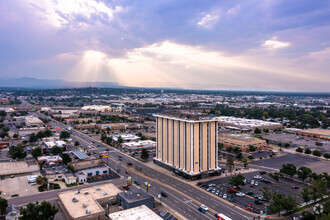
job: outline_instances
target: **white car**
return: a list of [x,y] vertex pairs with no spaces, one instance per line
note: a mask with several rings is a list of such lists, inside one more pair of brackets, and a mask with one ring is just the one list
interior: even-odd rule
[[237,192],[239,193],[236,193],[236,196],[242,197],[246,195],[245,194],[241,192]]
[[254,185],[255,181],[253,180],[251,180],[251,185]]
[[206,206],[202,204],[201,207],[203,209],[206,211],[208,211],[208,207],[206,207]]
[[254,185],[257,186],[259,185],[257,180]]
[[227,198],[227,194],[223,194],[223,198],[226,199]]
[[145,181],[145,186],[147,186],[149,184],[149,187],[151,187],[151,184],[150,183],[146,182]]
[[255,179],[259,179],[263,178],[259,175],[254,176]]

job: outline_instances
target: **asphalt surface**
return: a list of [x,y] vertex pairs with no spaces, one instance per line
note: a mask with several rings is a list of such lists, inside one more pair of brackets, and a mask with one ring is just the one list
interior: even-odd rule
[[[71,130],[71,134],[88,143],[95,142],[95,144],[100,144],[100,149],[110,148],[111,156],[110,160],[104,159],[104,160],[109,162],[108,164],[113,170],[121,169],[121,172],[126,171],[126,163],[129,162],[133,163],[133,167],[129,170],[131,176],[133,180],[139,180],[142,189],[146,189],[143,185],[144,182],[149,182],[151,185],[149,193],[155,197],[162,191],[169,195],[165,198],[161,198],[161,202],[165,203],[173,209],[188,219],[215,219],[214,213],[222,213],[236,220],[253,219],[253,215],[245,212],[214,197],[205,191],[196,188],[184,182],[153,169],[145,165],[141,162],[135,160],[123,153],[102,143],[99,143],[87,136],[75,130]],[[51,196],[56,196],[56,190],[53,195],[49,195],[44,193],[33,196],[29,196],[29,198],[25,198],[26,202],[44,199],[49,199]],[[204,214],[198,211],[201,204],[203,204],[215,211],[213,214],[211,210]],[[65,125],[53,120],[54,123],[59,127],[65,127]],[[118,155],[123,156],[123,161],[118,161]],[[135,171],[133,168],[136,168],[142,171],[142,173]],[[19,202],[20,198],[14,198]],[[38,116],[46,117],[43,115],[39,114]]]

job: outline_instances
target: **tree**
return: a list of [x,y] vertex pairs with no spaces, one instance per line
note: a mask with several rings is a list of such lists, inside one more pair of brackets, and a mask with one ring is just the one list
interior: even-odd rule
[[311,150],[308,148],[306,148],[304,153],[307,154],[311,154]]
[[241,149],[239,147],[235,147],[233,150],[233,152],[237,154],[237,153],[241,152]]
[[279,213],[280,216],[280,212],[283,208],[283,204],[282,202],[284,198],[283,194],[275,194],[272,199],[272,202],[271,202],[269,207],[272,212],[275,213]]
[[244,181],[245,177],[241,174],[239,174],[230,178],[228,183],[233,186],[236,186],[239,190],[240,186],[241,186],[245,185]]
[[292,164],[283,164],[281,169],[280,172],[290,176],[291,178],[295,175],[297,171],[296,167]]
[[67,165],[69,163],[72,161],[71,157],[67,154],[62,154],[62,158],[63,164]]
[[36,180],[36,183],[39,185],[43,185],[47,184],[47,179],[46,181],[45,177],[41,176],[38,176]]
[[51,130],[48,129],[44,131],[45,138],[46,137],[51,137],[53,134]]
[[299,202],[295,196],[296,195],[291,194],[287,195],[279,194],[275,194],[273,198],[273,200],[270,204],[270,208],[275,214],[275,212],[279,212],[279,215],[281,210],[286,210],[284,211],[289,212],[293,210],[298,207],[299,203]]
[[79,146],[80,144],[77,140],[74,145],[75,146]]
[[302,153],[303,151],[304,150],[300,147],[299,146],[296,150],[296,152]]
[[119,136],[118,139],[118,143],[121,143],[119,144],[123,143],[123,140],[121,136]]
[[0,212],[2,216],[4,216],[6,211],[6,209],[8,206],[8,202],[5,198],[1,198],[0,196]]
[[25,145],[23,144],[19,144],[16,146],[11,146],[8,152],[11,158],[14,159],[21,159],[26,157],[27,155],[26,151],[25,150]]
[[249,151],[253,152],[256,151],[256,147],[252,146],[254,145],[249,145]]
[[302,219],[305,220],[315,220],[316,218],[316,216],[312,213],[308,211],[303,211],[302,214]]
[[236,154],[236,158],[240,160],[241,158],[242,160],[243,156],[241,152],[240,152]]
[[44,132],[40,131],[36,134],[37,139],[40,139],[45,137],[45,136]]
[[234,149],[231,147],[229,147],[225,149],[229,152],[230,152]]
[[145,160],[145,161],[149,158],[149,154],[147,150],[148,149],[143,148],[141,152],[141,159]]
[[269,173],[269,176],[275,180],[277,183],[279,181],[280,173],[275,172],[273,173]]
[[313,193],[312,192],[313,198],[313,200],[315,200],[319,198],[323,197],[323,196],[328,194],[329,187],[328,186],[327,180],[323,178],[315,180],[312,181],[312,188],[311,186]]
[[35,204],[36,203],[31,203],[27,204],[26,208],[21,207],[20,213],[22,216],[18,219],[23,220],[29,220],[31,219],[38,220],[53,219],[56,214],[58,211],[58,210],[55,206],[48,202],[44,201],[39,205]]
[[309,202],[312,198],[312,191],[309,187],[305,186],[304,186],[302,190],[299,195],[300,195],[300,196],[303,200],[305,202]]
[[234,163],[233,159],[231,155],[229,155],[227,159],[226,165],[228,168],[230,173],[232,171],[232,167],[234,167]]
[[72,172],[74,172],[74,168],[71,164],[67,164],[67,169],[71,171]]
[[289,143],[285,143],[284,147],[286,148],[290,147],[290,144]]
[[66,139],[70,137],[70,133],[66,131],[62,131],[60,134],[60,138],[65,140]]
[[29,138],[29,142],[32,143],[33,142],[37,142],[38,140],[37,136],[34,134],[36,133],[32,133]]
[[328,153],[324,153],[323,156],[328,159],[330,158],[330,154]]
[[255,128],[254,133],[257,134],[261,134],[261,130],[259,128]]
[[18,138],[19,136],[18,132],[17,134],[16,132],[13,136],[14,139]]
[[312,173],[312,170],[309,168],[303,166],[301,167],[297,170],[298,179],[299,178],[304,182],[305,179],[309,177]]
[[113,139],[111,135],[110,137],[108,137],[106,138],[106,142],[107,144],[111,144],[113,141]]
[[244,168],[246,168],[248,164],[248,159],[246,158],[243,159],[243,164]]
[[32,156],[36,159],[38,157],[42,156],[42,152],[41,148],[37,147],[38,148],[33,149],[31,155],[32,153]]
[[103,131],[100,138],[101,141],[105,141],[107,137],[107,136]]
[[58,155],[62,154],[63,150],[62,148],[57,146],[53,146],[50,151],[53,155]]
[[270,201],[275,194],[275,192],[268,189],[270,188],[266,187],[263,187],[261,191],[263,195],[263,198],[265,198],[267,203]]
[[319,142],[315,142],[315,145],[318,146],[323,146],[323,143]]
[[314,150],[313,153],[314,156],[320,157],[322,155],[320,151],[318,150]]

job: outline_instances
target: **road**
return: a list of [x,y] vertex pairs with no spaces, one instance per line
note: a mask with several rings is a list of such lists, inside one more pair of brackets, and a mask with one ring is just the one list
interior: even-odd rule
[[[71,130],[71,134],[87,144],[93,143],[101,145],[98,147],[110,149],[111,153],[111,157],[108,165],[115,170],[118,168],[125,170],[127,169],[126,163],[130,162],[134,164],[132,168],[128,168],[133,180],[139,180],[142,184],[147,181],[151,184],[150,191],[151,195],[156,196],[162,191],[169,195],[165,198],[162,198],[162,202],[165,203],[179,213],[188,219],[215,219],[215,213],[223,213],[233,219],[238,220],[253,219],[254,216],[231,205],[218,198],[216,198],[203,190],[196,187],[192,186],[184,181],[182,181],[153,169],[114,148],[111,148],[99,141],[91,138],[90,137],[75,130]],[[198,211],[198,207],[202,204],[206,205],[210,210],[205,214]],[[46,118],[49,119],[59,127],[65,127],[65,125],[54,120],[49,117]],[[33,114],[38,114],[38,117],[47,117],[37,112]],[[122,156],[123,161],[118,161],[118,155]],[[136,169],[143,171],[141,172],[137,171]],[[145,188],[142,185],[141,188]]]

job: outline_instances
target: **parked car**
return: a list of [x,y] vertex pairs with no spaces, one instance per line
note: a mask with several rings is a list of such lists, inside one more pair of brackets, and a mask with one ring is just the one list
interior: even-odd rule
[[234,196],[231,196],[229,199],[229,201],[234,202]]
[[255,194],[251,191],[249,191],[245,193],[247,194],[245,195],[251,195]]
[[251,180],[249,179],[247,179],[246,183],[249,184],[251,183]]
[[202,204],[200,208],[205,209],[203,210],[208,211],[208,207],[203,204]]
[[132,163],[130,162],[127,163],[128,166],[132,166]]
[[214,184],[210,184],[207,186],[213,187],[216,185]]
[[165,192],[161,192],[161,196],[163,197],[167,197],[167,194]]
[[136,185],[140,185],[140,182],[137,180],[134,181]]
[[261,179],[260,181],[264,182],[265,183],[271,183],[271,181],[266,179]]
[[295,189],[299,189],[299,187],[297,186],[293,186],[290,188]]
[[258,186],[259,184],[257,180],[255,183],[255,186]]
[[232,189],[228,189],[228,192],[233,193],[237,193],[238,191],[236,189],[230,188]]
[[254,185],[255,181],[253,180],[251,180],[251,184]]
[[262,205],[262,202],[259,200],[255,200],[254,203],[258,205]]
[[254,176],[255,179],[261,179],[263,178],[259,175]]
[[260,175],[266,174],[266,171],[260,171],[260,173],[259,171]]
[[212,191],[212,193],[215,193],[216,192],[215,187]]
[[215,193],[217,195],[219,195],[219,191],[220,192],[218,189]]
[[223,195],[222,191],[221,193],[220,191],[219,196],[222,197]]
[[248,204],[246,209],[250,211],[252,211],[252,209],[253,209],[251,204]]
[[203,213],[207,213],[206,212],[203,208],[199,207],[198,210]]
[[227,198],[227,194],[223,194],[223,198],[226,199]]
[[125,185],[123,187],[124,190],[129,190],[129,186]]
[[206,187],[207,192],[208,191],[211,191],[212,189],[212,187]]
[[242,197],[246,195],[245,194],[241,192],[237,192],[239,193],[236,193],[236,196]]

